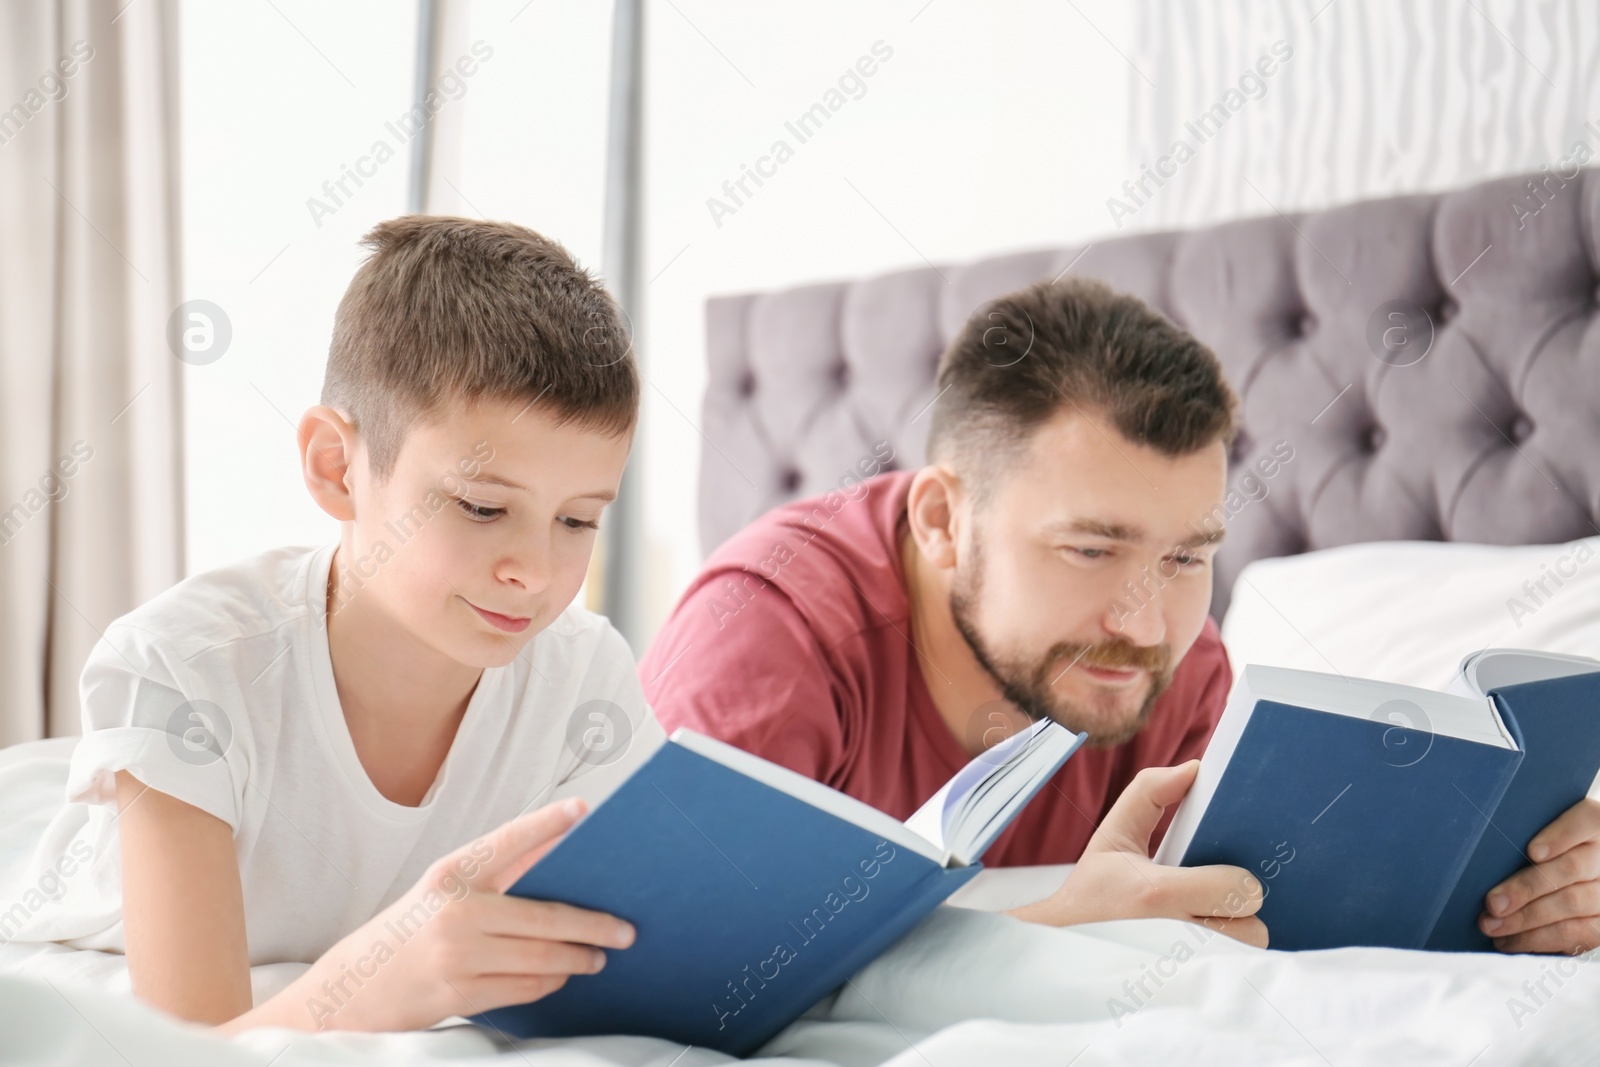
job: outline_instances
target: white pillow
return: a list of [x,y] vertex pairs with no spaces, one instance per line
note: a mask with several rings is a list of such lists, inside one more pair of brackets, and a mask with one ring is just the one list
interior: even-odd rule
[[1564,544],[1507,547],[1443,542],[1375,542],[1257,561],[1240,572],[1221,631],[1236,674],[1246,662],[1291,667],[1441,689],[1450,683],[1464,655],[1487,647],[1523,648],[1600,657],[1600,537],[1596,537]]

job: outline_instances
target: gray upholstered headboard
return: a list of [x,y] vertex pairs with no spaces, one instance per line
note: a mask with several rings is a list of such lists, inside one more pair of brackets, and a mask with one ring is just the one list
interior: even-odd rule
[[[1243,403],[1232,477],[1236,481],[1280,440],[1295,454],[1228,522],[1229,534],[1219,558],[1213,613],[1221,618],[1236,573],[1254,559],[1364,541],[1408,539],[1550,544],[1600,532],[1600,221],[1600,172],[1584,171],[1565,181],[1548,171],[1451,192],[1371,201],[1289,218],[1274,215],[1197,230],[1106,239],[1084,247],[1011,254],[963,266],[915,269],[863,280],[714,298],[707,303],[709,382],[704,401],[699,497],[700,541],[706,553],[762,511],[788,499],[833,488],[880,439],[892,443],[899,468],[922,463],[937,356],[969,314],[994,297],[1069,268],[1143,298],[1214,348]],[[1389,323],[1407,324],[1407,332],[1382,336]]]

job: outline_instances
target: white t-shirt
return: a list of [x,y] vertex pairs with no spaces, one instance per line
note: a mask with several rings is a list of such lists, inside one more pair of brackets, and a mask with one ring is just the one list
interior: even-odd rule
[[10,934],[25,941],[62,941],[78,948],[123,951],[114,771],[126,769],[149,786],[212,814],[232,827],[241,876],[250,964],[313,960],[412,886],[432,861],[529,809],[576,794],[595,806],[658,747],[665,735],[645,703],[629,647],[605,619],[572,605],[528,644],[513,663],[483,671],[439,775],[418,807],[396,804],[378,792],[359,761],[336,692],[325,623],[328,568],[336,545],[276,549],[233,566],[189,578],[112,624],[88,658],[80,683],[84,736],[73,751],[64,808],[46,831],[34,861],[42,869],[65,857],[64,892]]

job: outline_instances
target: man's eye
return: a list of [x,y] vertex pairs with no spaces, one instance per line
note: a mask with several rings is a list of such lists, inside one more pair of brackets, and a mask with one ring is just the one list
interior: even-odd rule
[[489,522],[505,512],[505,508],[494,508],[474,504],[462,498],[453,498],[462,512],[475,522]]
[[1180,553],[1169,557],[1181,567],[1196,567],[1206,564],[1206,559],[1201,555],[1190,553]]
[[583,520],[571,517],[562,517],[558,520],[570,529],[577,531],[598,529],[598,522],[593,520]]
[[1109,550],[1101,548],[1073,548],[1072,551],[1087,559],[1098,559],[1107,555]]

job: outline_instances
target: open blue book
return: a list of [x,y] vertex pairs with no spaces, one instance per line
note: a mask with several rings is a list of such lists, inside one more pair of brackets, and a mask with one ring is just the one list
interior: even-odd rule
[[1489,889],[1531,862],[1524,853],[1531,838],[1590,791],[1600,770],[1600,660],[1493,648],[1466,657],[1449,693],[1290,669],[1247,665],[1236,683],[1190,793],[1181,804],[1155,857],[1158,862],[1184,865],[1231,864],[1247,869],[1261,881],[1266,894],[1260,912],[1273,948],[1306,949],[1360,945],[1459,951],[1494,951],[1476,924]]
[[662,1037],[742,1056],[749,1054],[891,945],[980,869],[981,854],[1085,739],[1046,719],[979,755],[905,823],[815,781],[690,730],[679,729],[610,796],[587,815],[508,891],[516,895],[605,911],[635,924],[637,937],[629,949],[611,951],[601,973],[571,977],[559,991],[533,1003],[490,1010],[472,1020],[521,1038],[623,1033]]

